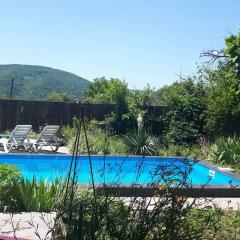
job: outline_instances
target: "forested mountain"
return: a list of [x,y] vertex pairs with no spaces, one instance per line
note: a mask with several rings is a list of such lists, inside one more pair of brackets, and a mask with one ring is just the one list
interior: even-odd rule
[[0,65],[0,95],[2,98],[10,96],[12,78],[14,79],[13,84],[13,89],[12,93],[13,99],[34,100],[44,100],[49,94],[53,92],[62,93],[66,93],[76,98],[83,98],[85,91],[89,88],[90,81],[68,72],[47,67],[40,66],[28,65],[10,64],[12,65]]

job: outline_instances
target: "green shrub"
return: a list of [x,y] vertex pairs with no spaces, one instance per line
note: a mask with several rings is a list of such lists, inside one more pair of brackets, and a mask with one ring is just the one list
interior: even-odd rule
[[23,211],[31,211],[44,212],[48,212],[53,210],[59,198],[61,192],[61,188],[62,188],[60,183],[57,179],[55,183],[48,184],[42,180],[38,183],[37,184],[36,179],[37,178],[33,177],[32,181],[21,179],[21,181],[18,186],[18,195],[20,204]]
[[60,130],[61,139],[62,137],[66,143],[69,144],[72,140],[76,134],[77,131],[75,127],[65,126],[63,126]]
[[153,137],[148,130],[144,129],[137,131],[135,131],[125,137],[125,142],[128,147],[130,152],[136,155],[154,155],[157,153],[155,147],[156,149],[156,141]]
[[176,82],[169,86],[165,86],[156,92],[154,96],[158,98],[157,105],[163,105],[168,106],[168,110],[160,116],[161,121],[164,127],[164,139],[166,143],[181,145],[188,144],[188,145],[197,143],[200,136],[204,133],[203,131],[204,123],[203,114],[206,108],[206,90],[204,82],[200,81],[196,81],[194,77]]
[[[94,129],[94,131],[90,131],[88,130],[87,134],[90,150],[91,153],[94,154],[103,154],[101,153],[109,154],[109,139],[106,135],[103,130],[99,129]],[[81,131],[81,136],[79,144],[79,147],[80,153],[86,153],[87,148],[85,139],[83,131]],[[72,136],[68,143],[68,146],[71,152],[73,149],[74,142],[75,140],[75,136]]]
[[214,162],[220,165],[221,165],[225,164],[230,165],[235,168],[240,168],[240,139],[236,137],[230,137],[226,138],[221,138],[217,139],[215,143],[212,145],[209,156],[209,159]]
[[109,140],[109,151],[111,155],[126,154],[128,153],[128,148],[123,139],[124,138],[122,138],[118,136],[111,136]]
[[172,156],[191,157],[199,159],[199,158],[204,159],[208,158],[207,157],[207,155],[203,150],[200,145],[193,145],[189,146],[179,145],[172,145],[166,146],[160,145],[159,147],[158,145],[157,151],[160,156],[165,156],[163,157]]
[[[95,121],[91,121],[87,126],[87,135],[91,154],[125,154],[127,153],[127,149],[126,144],[125,144],[123,139],[119,136],[115,136],[111,135],[108,131],[101,129]],[[76,123],[74,127],[66,126],[62,128],[62,132],[61,133],[65,141],[67,142],[69,150],[72,151],[77,130]],[[81,137],[80,141],[79,146],[80,153],[85,154],[87,149],[86,142],[83,130],[81,130]]]
[[17,186],[19,182],[20,182],[22,178],[22,174],[20,173],[18,169],[15,165],[11,165],[3,164],[4,165],[0,165],[0,211],[13,211],[17,210],[18,206],[17,197]]
[[165,143],[170,143],[176,145],[193,145],[197,143],[200,137],[199,131],[195,128],[197,127],[190,123],[182,121],[171,121],[170,125],[169,123],[169,128],[165,135]]

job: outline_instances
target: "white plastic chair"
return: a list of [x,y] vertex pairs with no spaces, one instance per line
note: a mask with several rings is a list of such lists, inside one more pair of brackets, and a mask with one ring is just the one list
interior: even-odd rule
[[49,126],[45,126],[41,133],[36,140],[30,140],[32,147],[36,153],[37,152],[40,151],[43,146],[50,146],[51,150],[55,152],[57,151],[60,145],[59,144],[57,140],[57,135],[56,137],[57,132],[60,127],[57,125],[47,125]]
[[14,129],[9,137],[10,138],[1,138],[0,140],[0,144],[2,144],[4,148],[4,151],[8,153],[9,152],[13,149],[18,149],[22,147],[26,149],[24,150],[28,150],[31,145],[28,136],[32,128],[32,125],[17,125]]

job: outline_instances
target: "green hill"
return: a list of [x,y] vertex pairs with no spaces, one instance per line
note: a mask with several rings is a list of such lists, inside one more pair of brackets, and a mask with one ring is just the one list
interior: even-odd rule
[[87,80],[71,73],[47,67],[40,66],[26,65],[13,64],[9,65],[0,65],[0,96],[9,96],[11,88],[11,84],[12,78],[14,78],[13,87],[13,99],[34,100],[43,100],[47,97],[49,93],[54,92],[58,92],[62,93],[65,92],[77,98],[83,98],[85,92],[88,88],[90,82]]

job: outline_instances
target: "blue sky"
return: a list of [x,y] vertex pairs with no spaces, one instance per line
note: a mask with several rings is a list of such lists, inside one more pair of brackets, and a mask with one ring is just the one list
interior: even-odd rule
[[13,63],[39,65],[47,66],[72,72],[89,80],[102,76],[111,77],[117,77],[126,81],[131,88],[142,88],[148,84],[157,88],[177,80],[180,72],[186,76],[196,71],[196,63],[203,60],[198,57],[202,51],[208,49],[218,49],[224,47],[224,38],[231,33],[236,33],[240,25],[240,0],[234,0],[143,0],[22,0],[9,0],[1,1],[0,28],[1,32],[0,43],[1,48],[0,55],[0,64],[8,64]]

